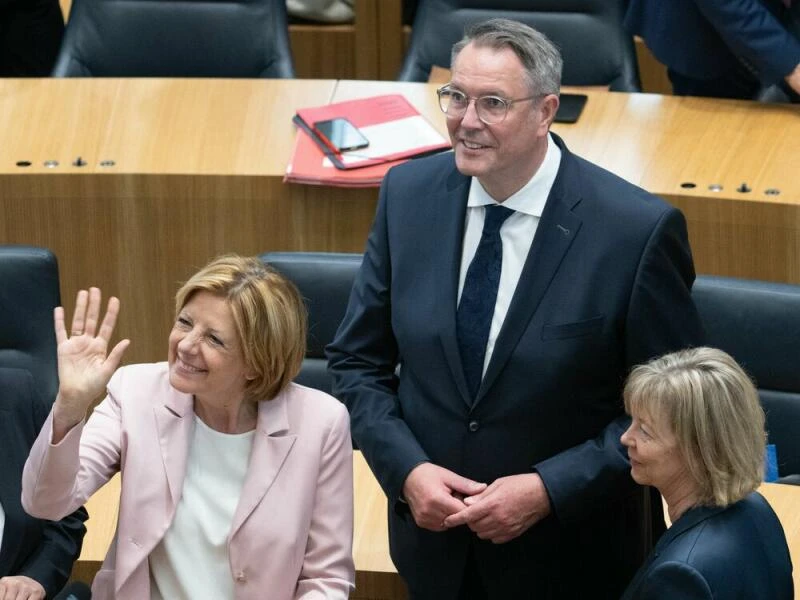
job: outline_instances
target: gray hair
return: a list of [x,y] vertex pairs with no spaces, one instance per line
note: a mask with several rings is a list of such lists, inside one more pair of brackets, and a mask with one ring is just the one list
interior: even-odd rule
[[699,503],[707,505],[726,506],[741,499],[758,487],[762,481],[765,449],[765,417],[753,382],[731,356],[719,349],[700,347],[668,354],[635,368],[627,380],[624,391],[625,409],[630,414],[646,415],[674,432],[680,453],[699,492]]
[[455,63],[457,56],[464,47],[471,43],[481,47],[487,47],[498,50],[509,47],[520,60],[525,70],[530,90],[534,94],[559,94],[563,61],[558,49],[544,34],[529,26],[517,21],[501,18],[495,18],[468,26],[463,38],[453,46],[451,54],[451,66]]

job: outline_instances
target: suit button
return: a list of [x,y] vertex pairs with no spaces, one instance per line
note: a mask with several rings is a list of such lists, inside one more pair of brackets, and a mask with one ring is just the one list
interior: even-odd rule
[[469,423],[468,428],[470,432],[476,432],[479,428],[479,422],[474,420]]
[[246,582],[247,581],[247,577],[243,571],[240,571],[236,573],[235,578],[237,582],[242,583]]

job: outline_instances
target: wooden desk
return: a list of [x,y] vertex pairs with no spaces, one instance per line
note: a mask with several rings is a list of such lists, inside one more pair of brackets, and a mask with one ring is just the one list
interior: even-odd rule
[[[253,254],[273,250],[362,251],[375,210],[377,191],[282,184],[283,173],[291,152],[294,129],[290,119],[296,107],[391,91],[403,91],[442,132],[445,120],[435,102],[434,85],[387,82],[308,80],[0,79],[0,127],[5,139],[0,148],[0,242],[39,245],[51,248],[59,258],[63,301],[69,314],[77,288],[96,284],[123,302],[117,333],[132,340],[125,362],[164,360],[174,296],[178,285],[215,255],[226,252]],[[698,272],[800,283],[800,180],[795,173],[800,151],[800,107],[759,105],[754,103],[589,91],[590,99],[579,123],[554,127],[575,152],[670,200],[686,213]],[[746,194],[734,191],[744,181],[754,190]],[[78,155],[88,164],[82,168],[70,165]],[[59,167],[44,167],[47,159],[59,160]],[[766,195],[766,188],[779,188],[780,196]],[[722,191],[709,191],[710,183],[723,185]],[[694,182],[696,188],[682,189],[681,182]],[[21,160],[31,161],[31,167],[15,166]],[[114,166],[99,166],[105,160],[114,160]]]
[[[133,339],[125,362],[164,360],[176,290],[194,271],[216,255],[227,252],[250,254],[273,250],[362,250],[375,208],[375,190],[341,190],[281,183],[295,135],[291,119],[296,107],[328,102],[336,85],[334,81],[216,80],[117,80],[113,79],[29,80],[4,79],[0,81],[0,128],[5,143],[0,144],[0,243],[32,244],[51,248],[59,259],[62,299],[71,308],[78,288],[98,284],[106,294],[119,295],[123,306],[117,334]],[[70,165],[78,155],[89,164],[81,168]],[[58,168],[42,166],[47,159],[59,160]],[[28,168],[15,166],[20,159],[33,162]],[[112,167],[99,166],[105,160],[116,161]]]

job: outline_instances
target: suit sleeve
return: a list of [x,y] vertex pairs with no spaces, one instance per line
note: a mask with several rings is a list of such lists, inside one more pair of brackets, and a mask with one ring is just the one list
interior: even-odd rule
[[694,568],[686,564],[678,562],[666,562],[655,567],[646,575],[635,596],[636,600],[712,600],[714,596],[708,583],[700,572]]
[[353,479],[352,448],[347,411],[341,405],[337,405],[336,417],[323,446],[313,511],[304,560],[295,594],[295,600],[347,600],[354,586],[355,570],[352,555],[353,521]]
[[404,421],[397,395],[398,379],[395,372],[398,362],[398,349],[392,326],[391,290],[392,270],[389,238],[390,202],[393,172],[389,171],[382,186],[376,217],[369,235],[364,259],[352,291],[346,313],[333,342],[328,346],[329,370],[333,380],[333,394],[345,403],[350,413],[353,437],[387,496],[391,506],[401,495],[402,487],[409,472],[417,465],[430,460]]
[[[74,562],[79,556],[86,529],[84,523],[88,517],[85,508],[81,507],[59,521],[42,521],[42,536],[38,546],[14,574],[26,576],[40,583],[44,588],[48,598],[53,597],[67,582]],[[31,403],[35,429],[40,431],[48,413],[39,400]]]
[[778,82],[792,71],[800,62],[800,41],[790,34],[772,13],[766,8],[761,0],[695,0],[698,9],[711,24],[734,54],[742,58],[757,69],[762,82],[769,84]]
[[[658,220],[649,237],[639,261],[625,320],[624,341],[627,369],[668,352],[703,344],[705,335],[690,292],[695,275],[684,217],[679,211],[670,208]],[[555,514],[563,521],[578,520],[591,510],[618,497],[621,486],[631,485],[630,468],[626,451],[619,439],[628,425],[630,417],[622,416],[613,421],[595,438],[535,465],[546,486]]]

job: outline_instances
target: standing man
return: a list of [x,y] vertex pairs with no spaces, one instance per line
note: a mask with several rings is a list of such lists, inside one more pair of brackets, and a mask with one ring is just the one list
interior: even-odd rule
[[700,342],[701,326],[689,293],[694,274],[683,215],[657,198],[570,153],[560,138],[548,132],[557,109],[562,61],[557,50],[542,34],[518,22],[497,18],[472,28],[453,50],[451,82],[438,91],[455,152],[412,161],[390,171],[383,182],[377,214],[345,318],[328,352],[335,393],[349,408],[354,437],[388,498],[391,555],[413,599],[617,599],[664,525],[659,501],[651,505],[629,477],[629,463],[618,439],[627,424],[620,396],[627,370],[653,356]]
[[630,0],[624,23],[632,34],[640,35],[655,57],[668,68],[668,75],[676,95],[684,95],[747,99],[753,99],[762,86],[779,85],[794,102],[800,99],[800,41],[788,28],[792,20],[789,9],[791,3],[797,4],[800,0]]

